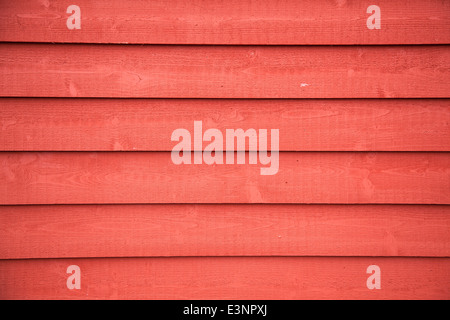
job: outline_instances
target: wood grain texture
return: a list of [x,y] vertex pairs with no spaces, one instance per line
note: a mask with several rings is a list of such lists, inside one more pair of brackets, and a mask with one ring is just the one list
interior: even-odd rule
[[[162,1],[76,0],[82,11],[81,30],[67,30],[67,1],[28,0],[0,2],[0,299],[445,299],[450,299],[450,95],[450,0],[363,1],[229,0]],[[260,169],[269,165],[248,164],[174,165],[171,159],[171,132],[181,127],[193,132],[193,121],[202,120],[204,129],[280,129],[279,173],[271,176],[260,175]],[[67,290],[67,266],[74,264],[81,266],[82,290]],[[381,30],[368,30],[366,8],[373,3],[381,7]],[[382,290],[368,290],[366,267],[374,264],[380,266]]]
[[186,256],[403,256],[450,257],[450,206],[422,205],[53,205],[49,206],[0,206],[0,259],[55,258]]
[[311,152],[297,153],[283,152],[279,154],[279,172],[274,175],[260,175],[260,168],[268,166],[259,164],[248,164],[248,154],[244,164],[173,164],[170,152],[104,152],[98,153],[84,152],[80,153],[66,152],[5,152],[0,154],[0,204],[42,204],[163,203],[371,203],[450,204],[450,153],[373,153]]
[[169,46],[42,44],[10,44],[0,44],[0,96],[41,97],[196,98],[448,98],[450,90],[450,50],[445,46],[293,46]]
[[[209,299],[251,300],[296,299],[448,299],[450,295],[450,258],[440,258],[319,257],[187,257],[182,258],[152,258],[76,259],[0,260],[0,298],[5,299]],[[70,290],[65,286],[68,276],[66,272],[68,265],[78,265],[81,271],[81,290]],[[368,289],[365,284],[369,276],[366,272],[368,265],[378,265],[381,270],[381,289]]]
[[70,3],[63,1],[4,1],[0,2],[0,41],[51,42],[132,43],[169,44],[286,44],[290,45],[307,44],[427,44],[450,43],[450,25],[448,19],[450,8],[448,1],[436,0],[410,0],[404,1],[378,0],[374,3],[381,8],[381,30],[369,30],[366,25],[366,20],[372,14],[367,14],[367,9],[372,2],[363,1],[287,0],[283,1],[253,0],[230,0],[225,2],[218,0],[187,1],[179,0],[166,1],[80,0],[72,2],[81,8],[81,30],[67,30],[66,21],[71,14],[65,13]]
[[170,139],[173,131],[179,128],[188,129],[192,134],[194,121],[202,121],[203,129],[218,128],[224,135],[227,129],[280,129],[280,151],[450,151],[450,99],[407,99],[289,100],[182,99],[130,99],[2,98],[0,102],[0,150],[5,151],[171,151],[175,144]]

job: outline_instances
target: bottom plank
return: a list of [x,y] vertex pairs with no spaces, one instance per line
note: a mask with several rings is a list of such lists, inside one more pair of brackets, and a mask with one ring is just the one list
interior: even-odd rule
[[[326,257],[176,257],[174,258],[124,258],[0,260],[0,299],[6,299],[450,299],[450,258]],[[79,267],[80,281],[80,289],[69,289],[67,279],[72,276],[66,269],[73,264]],[[371,264],[379,267],[379,288],[368,289],[367,279],[373,275],[366,271]]]

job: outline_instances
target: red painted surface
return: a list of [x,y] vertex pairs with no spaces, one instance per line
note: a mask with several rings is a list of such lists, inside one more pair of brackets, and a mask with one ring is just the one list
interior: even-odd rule
[[169,205],[165,204],[151,205],[116,205],[0,206],[0,238],[5,240],[0,243],[0,259],[111,257],[194,256],[400,256],[450,257],[449,213],[450,206],[440,205],[221,205]]
[[167,46],[84,45],[76,44],[0,44],[0,96],[64,97],[165,98],[447,98],[450,91],[450,51],[444,46]]
[[[361,1],[255,1],[251,0],[209,1],[102,1],[78,0],[75,4],[81,7],[81,29],[69,30],[66,25],[68,2],[32,1],[0,1],[0,235],[0,299],[450,299],[449,223],[450,185],[450,50],[449,1],[376,1],[381,10],[381,29],[369,30],[366,25],[368,3]],[[201,121],[205,129],[280,129],[279,171],[273,176],[260,175],[261,164],[217,165],[176,165],[171,161],[172,132],[180,127],[193,131],[193,121]],[[81,270],[81,289],[67,289],[67,266],[78,265]],[[381,267],[381,289],[370,289],[366,285],[368,265]]]
[[[394,258],[372,257],[184,257],[182,258],[140,258],[4,260],[0,260],[0,297],[12,299],[16,298],[75,299],[279,299],[359,299],[448,299],[450,284],[449,278],[450,258]],[[380,290],[369,290],[366,286],[367,277],[366,270],[368,265],[378,265],[382,271],[382,286]],[[81,290],[68,290],[66,286],[67,275],[66,270],[69,265],[78,265],[82,271]]]
[[411,153],[385,152],[375,153],[353,152],[283,152],[279,154],[279,172],[274,175],[260,175],[261,164],[244,164],[183,164],[179,165],[173,164],[169,152],[102,152],[98,153],[86,152],[21,152],[0,153],[1,172],[0,204],[59,204],[160,203],[311,203],[450,204],[450,153]]
[[185,128],[192,132],[194,121],[202,119],[203,131],[215,127],[225,134],[226,129],[265,129],[278,128],[280,132],[279,146],[281,151],[448,151],[450,138],[450,99],[339,99],[335,100],[295,99],[262,100],[208,99],[78,99],[4,98],[0,106],[2,131],[0,138],[0,149],[9,151],[171,151],[176,143],[169,140],[174,129]]
[[[122,43],[177,44],[254,44],[261,45],[286,44],[290,45],[345,44],[446,44],[450,42],[449,2],[440,0],[418,0],[396,1],[389,0],[365,1],[287,0],[281,1],[259,0],[229,0],[225,2],[218,0],[200,0],[191,1],[179,0],[139,1],[107,0],[47,1],[0,1],[0,41],[52,42]],[[70,3],[78,5],[81,10],[81,29],[68,32],[65,21],[70,15],[65,12]],[[378,30],[369,30],[365,24],[368,17],[367,8],[373,3],[381,7],[382,27]]]

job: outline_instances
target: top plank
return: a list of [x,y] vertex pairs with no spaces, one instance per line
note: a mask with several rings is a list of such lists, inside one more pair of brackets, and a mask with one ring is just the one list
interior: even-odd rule
[[[151,1],[95,0],[58,1],[44,0],[0,1],[0,41],[17,42],[57,42],[102,43],[177,44],[280,45],[291,45],[418,44],[450,44],[450,1],[434,0],[417,0],[395,1],[390,0],[364,1],[287,0],[281,1],[259,0],[192,0]],[[380,9],[379,29],[369,29],[367,23],[373,25],[375,21],[371,17],[375,12],[369,7],[375,4]],[[75,28],[76,21],[72,5],[79,7],[79,25]]]

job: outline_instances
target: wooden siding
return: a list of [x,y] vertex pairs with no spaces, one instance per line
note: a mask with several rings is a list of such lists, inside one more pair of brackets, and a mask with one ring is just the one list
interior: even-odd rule
[[309,152],[305,153],[283,152],[279,154],[279,172],[273,175],[260,175],[261,164],[249,164],[248,156],[245,164],[185,164],[177,165],[173,163],[169,152],[125,152],[121,153],[111,152],[65,152],[61,153],[47,152],[11,152],[0,154],[1,173],[0,200],[2,204],[16,204],[151,203],[375,203],[448,204],[450,200],[450,153],[410,153],[388,152],[374,153],[352,152]]
[[[0,41],[100,43],[177,44],[268,45],[279,44],[283,45],[378,44],[446,44],[450,42],[449,2],[444,0],[399,0],[356,1],[336,0],[332,1],[302,0],[269,1],[265,0],[192,0],[150,1],[96,0],[78,0],[71,3],[60,1],[22,1],[1,1],[0,6]],[[66,22],[69,15],[65,12],[70,3],[80,6],[82,18],[82,29],[71,32],[67,31]],[[381,8],[382,20],[382,28],[374,31],[366,28],[367,8],[374,3]]]
[[177,256],[346,256],[438,257],[447,256],[450,249],[450,240],[448,236],[450,206],[442,205],[309,205],[206,204],[196,205],[191,204],[115,205],[52,205],[30,206],[0,206],[0,237],[5,240],[0,243],[0,254],[4,259],[130,257]]
[[282,136],[279,142],[279,151],[447,151],[450,139],[450,99],[268,99],[110,99],[4,98],[0,106],[2,131],[0,143],[4,151],[171,151],[174,145],[168,138],[176,128],[186,128],[192,132],[194,121],[203,120],[203,130],[216,128],[223,132],[228,128],[251,128],[258,129],[278,128]]
[[[0,1],[0,299],[450,299],[450,31],[450,2],[437,0],[375,1],[283,0],[107,1],[79,0],[73,3],[81,8],[81,29],[67,29],[67,3],[54,0]],[[248,164],[248,152],[244,164],[173,164],[171,133],[181,127],[193,132],[194,121],[202,121],[204,129],[279,129],[279,171],[273,175],[260,175],[261,164]],[[366,25],[367,7],[374,4],[381,8],[381,29],[369,30]],[[66,284],[70,264],[81,268],[81,289],[70,290]],[[381,289],[369,289],[366,284],[370,264],[381,268]],[[250,151],[247,144],[236,152]]]
[[[205,257],[201,258],[183,257],[170,258],[137,258],[73,259],[0,260],[0,296],[15,299],[175,299],[281,299],[360,299],[440,299],[448,297],[450,258],[429,258],[337,257]],[[365,271],[368,265],[377,264],[383,271],[383,287],[379,290],[367,290],[366,285],[367,275]],[[82,288],[78,290],[68,290],[66,286],[66,266],[76,263],[82,271]]]
[[62,44],[0,44],[0,67],[3,71],[0,77],[0,96],[63,97],[128,98],[447,98],[450,91],[450,53],[446,46],[251,46],[161,46]]

